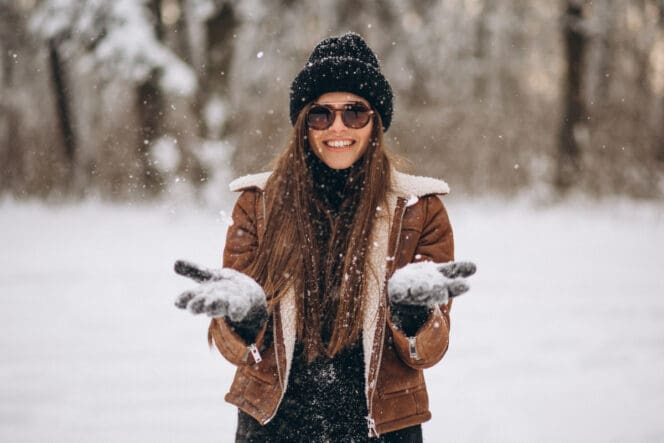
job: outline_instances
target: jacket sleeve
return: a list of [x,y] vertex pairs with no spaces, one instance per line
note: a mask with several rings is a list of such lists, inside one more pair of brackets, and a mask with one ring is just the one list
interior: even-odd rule
[[[223,266],[234,269],[240,272],[247,272],[255,258],[258,245],[257,205],[259,200],[259,192],[250,190],[242,193],[235,204],[232,215],[233,224],[228,228],[223,256]],[[233,364],[238,365],[253,363],[252,359],[248,357],[248,345],[224,318],[213,318],[210,324],[208,332],[208,342],[215,345],[222,355]],[[268,322],[265,322],[257,336],[259,337],[263,335]]]
[[[428,368],[440,361],[448,349],[449,342],[451,298],[448,303],[434,307],[431,311],[427,320],[418,330],[414,337],[407,337],[405,333],[394,325],[388,314],[387,321],[392,333],[395,347],[400,357],[408,366],[418,369]],[[412,262],[427,261],[442,263],[454,260],[454,246],[452,230],[447,213],[442,202],[439,197],[432,195],[423,199],[424,211],[424,220],[421,234],[413,257]]]

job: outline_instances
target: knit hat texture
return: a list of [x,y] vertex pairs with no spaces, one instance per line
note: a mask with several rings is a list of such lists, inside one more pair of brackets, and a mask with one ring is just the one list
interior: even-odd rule
[[393,94],[389,83],[382,73],[378,59],[361,36],[353,32],[349,32],[340,36],[327,38],[317,44],[310,56],[306,65],[293,81],[290,90],[290,116],[292,124],[295,124],[298,115],[305,106],[327,92],[351,92],[366,99],[381,116],[384,132],[388,129],[391,123],[393,108]]

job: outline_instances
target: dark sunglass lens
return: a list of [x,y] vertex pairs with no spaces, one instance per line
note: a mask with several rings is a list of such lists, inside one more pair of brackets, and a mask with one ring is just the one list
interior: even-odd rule
[[324,129],[330,126],[331,115],[331,111],[325,107],[319,106],[315,106],[310,109],[307,116],[307,122],[310,128],[315,129]]
[[351,128],[358,129],[363,127],[367,125],[369,121],[370,117],[370,110],[366,107],[357,105],[353,105],[346,108],[343,113],[343,120],[345,125]]

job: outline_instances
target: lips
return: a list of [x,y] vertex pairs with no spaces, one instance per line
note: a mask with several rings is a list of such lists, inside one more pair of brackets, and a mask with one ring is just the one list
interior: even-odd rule
[[351,139],[330,139],[323,142],[327,148],[333,151],[344,151],[352,149],[356,142],[355,140]]

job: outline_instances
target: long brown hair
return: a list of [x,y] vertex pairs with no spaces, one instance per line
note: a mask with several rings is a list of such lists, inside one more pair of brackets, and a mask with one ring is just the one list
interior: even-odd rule
[[[267,295],[270,309],[282,298],[288,289],[292,287],[296,295],[298,338],[303,341],[305,357],[310,362],[321,354],[332,356],[356,342],[361,331],[364,306],[363,296],[366,286],[365,267],[373,223],[378,206],[385,208],[386,193],[390,183],[390,160],[383,146],[383,131],[379,114],[374,112],[372,133],[366,152],[355,164],[349,178],[357,184],[357,196],[352,206],[354,210],[348,232],[331,234],[330,244],[338,243],[336,248],[344,251],[339,259],[335,257],[321,264],[311,215],[319,213],[314,188],[314,178],[306,160],[310,153],[305,116],[312,104],[308,104],[300,113],[296,121],[288,146],[275,161],[275,166],[265,188],[266,208],[266,230],[250,273],[263,287]],[[321,321],[320,290],[327,296],[337,289],[339,293],[336,312],[328,345],[324,346],[321,337]],[[323,266],[327,277],[323,288],[319,287],[319,276]]]

